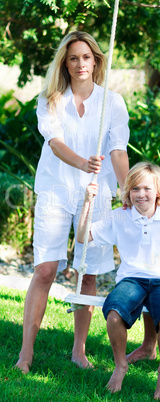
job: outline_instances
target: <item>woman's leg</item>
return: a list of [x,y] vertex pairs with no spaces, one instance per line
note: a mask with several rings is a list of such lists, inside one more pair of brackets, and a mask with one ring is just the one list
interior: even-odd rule
[[[74,316],[75,323],[74,342],[72,353],[72,361],[76,363],[79,367],[84,368],[92,367],[91,362],[90,364],[85,354],[85,346],[89,328],[94,306],[84,306],[83,308],[75,311]],[[83,276],[82,288],[81,292],[82,294],[91,295],[96,295],[96,276],[94,275],[89,275],[87,274]],[[78,280],[78,275],[76,271],[76,277]]]
[[29,371],[29,367],[32,363],[33,353],[33,348],[36,337],[42,320],[45,312],[48,296],[49,291],[54,279],[56,275],[58,264],[58,260],[53,262],[48,262],[40,264],[36,268],[27,293],[25,303],[24,311],[23,332],[23,337],[22,348],[19,355],[19,359],[16,364],[16,366],[26,373]]
[[144,336],[144,340],[141,346],[126,356],[128,364],[144,358],[149,357],[150,361],[156,358],[156,357],[157,335],[154,324],[152,318],[150,315],[151,314],[143,313],[144,325],[145,332]]
[[112,349],[113,351],[115,363],[115,368],[111,377],[107,385],[107,388],[113,393],[121,390],[122,382],[126,373],[128,369],[128,365],[126,359],[126,351],[127,335],[127,331],[123,320],[119,314],[115,311],[114,310],[110,310],[108,314],[107,321],[107,329],[111,344]]

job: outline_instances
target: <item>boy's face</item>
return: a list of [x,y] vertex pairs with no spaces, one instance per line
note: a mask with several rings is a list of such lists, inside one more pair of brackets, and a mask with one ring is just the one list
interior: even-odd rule
[[130,198],[131,202],[135,207],[141,215],[147,216],[149,219],[155,212],[155,211],[157,192],[156,187],[153,178],[152,174],[148,174],[143,177],[142,181],[138,183],[135,187],[130,190]]

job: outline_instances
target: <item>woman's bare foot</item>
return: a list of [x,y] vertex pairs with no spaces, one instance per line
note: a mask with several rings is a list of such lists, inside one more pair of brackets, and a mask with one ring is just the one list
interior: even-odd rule
[[156,346],[154,347],[152,351],[147,348],[143,345],[140,346],[140,347],[136,349],[132,352],[126,356],[126,359],[128,363],[137,362],[135,361],[146,359],[144,358],[149,358],[149,360],[153,360],[156,359]]
[[14,367],[20,370],[21,370],[21,372],[25,374],[29,373],[29,363],[27,361],[19,359]]
[[71,361],[77,365],[79,367],[83,369],[94,368],[94,366],[90,363],[86,357],[87,356],[78,356],[77,358],[74,356],[73,355]]
[[115,370],[114,370],[112,375],[106,387],[108,387],[106,388],[112,392],[110,393],[114,393],[117,392],[121,390],[123,380],[125,375],[128,370],[128,364],[124,367],[116,366]]

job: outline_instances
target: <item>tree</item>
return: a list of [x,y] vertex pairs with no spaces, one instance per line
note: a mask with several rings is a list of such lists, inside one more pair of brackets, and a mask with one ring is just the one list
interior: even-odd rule
[[[10,65],[16,63],[20,63],[21,73],[19,79],[19,85],[23,86],[27,81],[32,79],[33,74],[44,76],[49,63],[53,57],[54,52],[63,36],[71,29],[76,29],[85,30],[92,34],[99,43],[103,51],[107,53],[110,35],[114,3],[114,0],[95,0],[25,0],[3,0],[0,5],[0,20],[1,26],[0,30],[1,48],[0,60],[4,63]],[[127,60],[132,60],[138,55],[139,65],[147,67],[149,78],[152,77],[149,81],[153,90],[155,85],[159,86],[160,62],[159,58],[160,50],[160,34],[159,30],[160,22],[160,8],[158,0],[146,0],[142,3],[132,1],[122,0],[120,3],[115,45],[121,54],[123,54]]]
[[27,81],[32,79],[33,74],[44,76],[49,63],[53,56],[54,52],[63,36],[69,29],[73,25],[77,26],[79,21],[83,22],[85,9],[90,16],[93,1],[88,0],[77,2],[77,0],[68,1],[64,0],[58,1],[58,6],[56,6],[56,2],[51,0],[29,0],[25,2],[22,0],[3,0],[0,6],[0,21],[1,25],[0,32],[1,44],[2,42],[0,60],[4,63],[10,65],[16,63],[20,64],[21,72],[19,79],[19,85],[23,86]]

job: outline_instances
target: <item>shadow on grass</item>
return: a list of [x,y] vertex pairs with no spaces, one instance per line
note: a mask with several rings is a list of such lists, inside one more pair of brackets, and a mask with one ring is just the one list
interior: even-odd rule
[[[130,365],[129,370],[125,377],[121,393],[111,394],[105,387],[114,369],[114,362],[113,355],[108,337],[106,333],[106,325],[101,312],[97,310],[91,324],[90,334],[87,339],[86,350],[87,355],[92,364],[95,366],[95,370],[84,370],[77,368],[77,366],[71,362],[71,354],[74,336],[73,321],[73,315],[66,315],[67,306],[65,303],[55,299],[49,298],[45,318],[44,316],[43,327],[39,332],[35,343],[33,364],[30,373],[26,376],[17,370],[12,369],[18,358],[22,340],[22,327],[23,307],[25,292],[2,290],[0,296],[2,307],[1,311],[0,330],[0,400],[8,402],[15,400],[17,402],[30,399],[31,401],[84,402],[99,402],[116,401],[120,402],[141,401],[153,401],[153,395],[156,385],[158,362],[146,360]],[[132,337],[132,341],[128,340],[127,353],[141,345],[141,338],[136,338],[135,331]],[[136,325],[139,333],[139,321]],[[134,339],[139,339],[139,342],[135,342]],[[56,327],[52,327],[54,321]],[[142,338],[143,336],[143,324],[142,326]]]
[[19,294],[18,294],[14,296],[6,294],[0,294],[0,299],[5,300],[10,300],[20,302],[24,300],[24,297]]
[[[57,372],[57,369],[62,369],[62,360],[70,364],[72,351],[74,336],[73,330],[68,330],[53,328],[54,329],[48,328],[46,329],[40,328],[39,332],[36,339],[34,350],[34,356],[32,368],[32,372],[41,374],[49,371],[47,369]],[[13,363],[15,363],[21,347],[22,337],[22,325],[6,320],[0,320],[0,343],[1,347],[0,352],[0,364],[3,362],[8,360],[8,364],[6,366],[10,367],[10,357],[12,356]],[[112,359],[112,353],[110,345],[106,345],[102,344],[103,339],[103,335],[99,335],[95,336],[88,336],[87,343],[87,353],[94,358],[95,362],[100,362],[101,353],[105,356],[109,354]],[[76,367],[72,362],[71,364]]]
[[[124,380],[123,387],[121,393],[111,395],[105,388],[108,381],[114,368],[113,356],[109,341],[104,341],[104,334],[92,336],[88,336],[87,345],[87,352],[95,365],[95,370],[85,370],[79,369],[76,365],[71,362],[71,352],[73,344],[73,331],[54,328],[40,329],[35,344],[33,364],[30,373],[26,376],[17,370],[12,370],[13,365],[15,364],[21,347],[22,333],[22,325],[10,321],[0,320],[0,382],[2,393],[6,397],[2,401],[25,400],[32,396],[31,400],[47,401],[68,402],[91,401],[95,402],[104,401],[121,401],[125,402],[132,401],[152,401],[154,391],[156,384],[158,362],[146,360],[130,365],[129,370]],[[128,347],[133,350],[140,345],[131,341]],[[20,400],[18,396],[19,392],[21,395]]]

